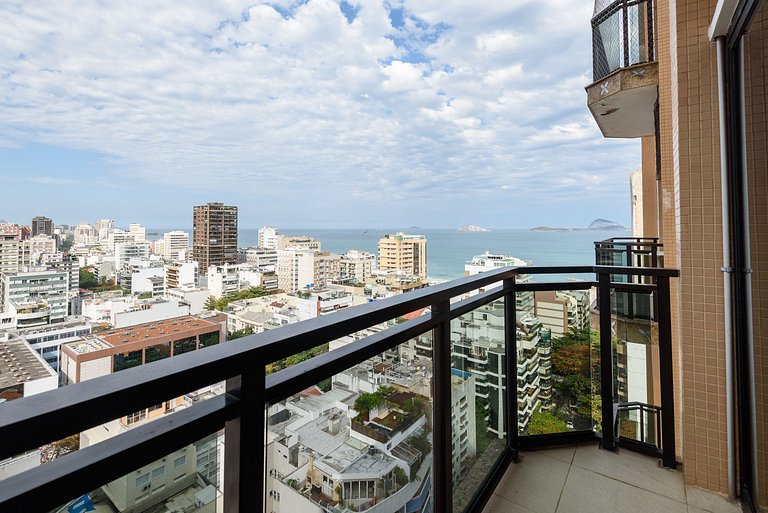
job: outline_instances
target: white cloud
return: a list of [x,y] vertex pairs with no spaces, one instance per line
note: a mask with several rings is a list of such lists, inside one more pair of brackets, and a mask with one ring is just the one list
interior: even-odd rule
[[[606,175],[599,185],[617,189],[637,160],[627,161],[626,144],[605,145],[586,112],[584,88],[590,77],[589,2],[576,6],[564,0],[489,2],[417,0],[388,3],[405,9],[404,27],[392,27],[386,5],[380,1],[360,0],[356,17],[350,24],[334,0],[262,2],[189,0],[171,4],[146,0],[108,4],[83,0],[48,3],[7,0],[0,5],[0,146],[43,143],[103,153],[116,159],[122,172],[146,181],[196,191],[254,190],[254,194],[268,194],[274,204],[297,189],[309,188],[343,204],[356,198],[382,205],[392,198],[413,199],[438,192],[443,195],[494,194],[499,202],[506,201],[516,186],[563,187],[563,177]],[[567,186],[586,190],[596,184],[579,179]]]

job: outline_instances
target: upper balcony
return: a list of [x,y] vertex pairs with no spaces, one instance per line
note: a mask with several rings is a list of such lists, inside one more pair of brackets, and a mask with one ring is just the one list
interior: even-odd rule
[[658,98],[658,64],[655,57],[654,26],[654,4],[652,0],[595,0],[595,13],[592,19],[593,57],[593,83],[586,87],[589,108],[604,136],[612,138],[633,138],[655,134],[654,108]]

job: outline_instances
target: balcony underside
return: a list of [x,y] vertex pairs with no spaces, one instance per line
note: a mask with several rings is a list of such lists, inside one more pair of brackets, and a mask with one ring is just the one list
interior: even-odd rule
[[588,106],[604,137],[609,138],[633,138],[654,135],[654,107],[658,97],[658,62],[650,62],[619,69],[599,81],[587,86]]
[[497,487],[484,512],[489,513],[615,513],[619,512],[676,513],[741,513],[741,507],[722,496],[684,484],[682,472],[660,467],[656,458],[621,449],[617,453],[600,450],[596,442],[523,452],[519,463],[511,465]]

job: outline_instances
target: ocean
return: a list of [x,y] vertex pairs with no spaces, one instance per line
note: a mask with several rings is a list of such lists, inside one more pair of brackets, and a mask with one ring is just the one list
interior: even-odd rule
[[[626,231],[535,232],[525,229],[502,229],[485,232],[461,232],[450,229],[408,229],[407,233],[424,235],[427,239],[427,272],[430,279],[443,281],[463,276],[465,262],[474,256],[486,252],[507,254],[530,261],[537,266],[594,265],[594,242],[614,237],[626,237],[632,235]],[[279,229],[279,233],[290,235],[309,235],[322,242],[322,250],[339,253],[352,249],[376,253],[378,238],[400,230],[379,229]],[[240,247],[256,246],[258,238],[258,229],[240,229],[238,243]],[[148,232],[162,233],[170,230],[148,229]],[[550,280],[562,280],[568,276],[553,276]],[[160,238],[156,236],[147,238]]]

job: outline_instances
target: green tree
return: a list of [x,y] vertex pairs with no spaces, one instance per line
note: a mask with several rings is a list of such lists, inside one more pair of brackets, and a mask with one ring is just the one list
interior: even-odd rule
[[548,412],[543,412],[539,407],[531,416],[527,429],[529,435],[533,435],[555,433],[563,432],[568,430],[566,422],[553,414]]
[[99,281],[96,277],[92,270],[94,268],[80,268],[79,273],[79,284],[80,288],[91,290],[96,289],[99,285]]
[[71,236],[66,236],[59,246],[59,250],[63,253],[67,253],[71,248],[74,242],[74,236],[69,235]]
[[400,487],[404,486],[408,483],[409,479],[405,472],[401,467],[397,466],[394,470],[394,474],[396,482]]
[[240,330],[237,330],[228,335],[227,339],[231,341],[240,338],[254,334],[253,328],[249,326]]
[[205,309],[212,310],[225,311],[230,302],[238,301],[270,295],[272,293],[262,286],[257,287],[249,287],[248,289],[242,290],[216,300],[212,295],[206,300]]

